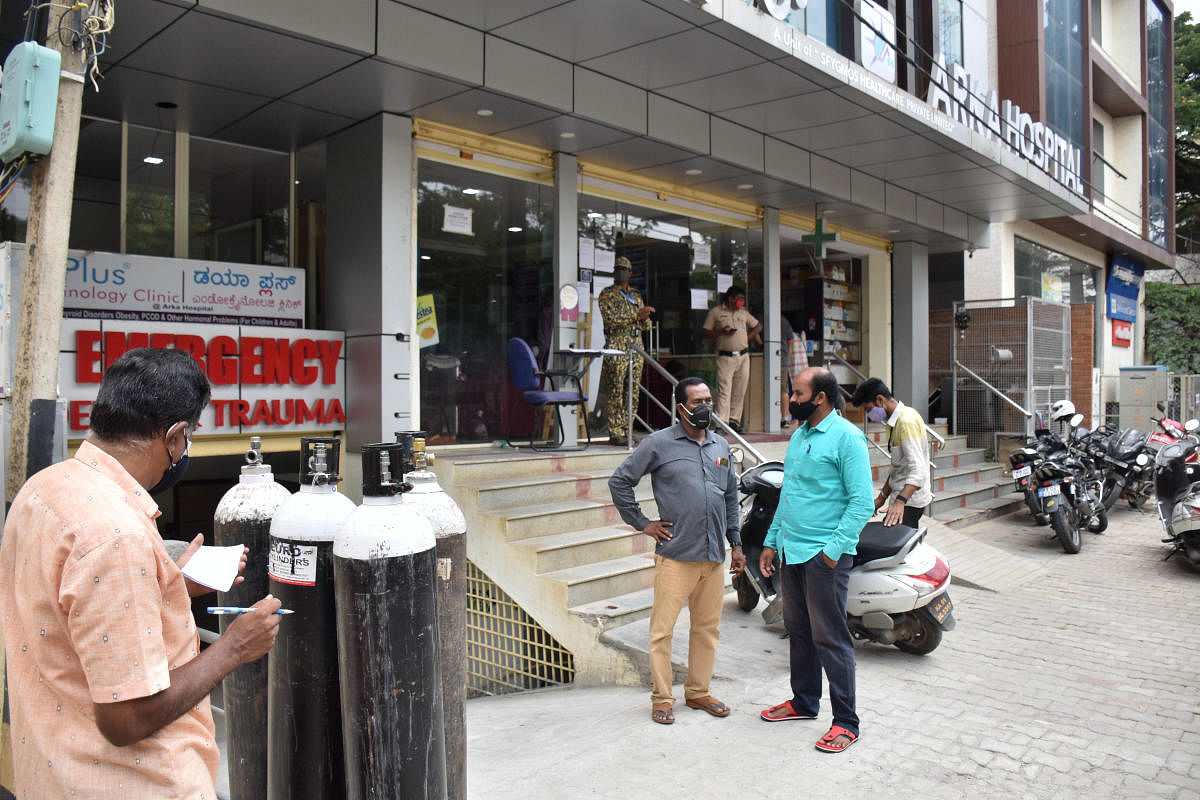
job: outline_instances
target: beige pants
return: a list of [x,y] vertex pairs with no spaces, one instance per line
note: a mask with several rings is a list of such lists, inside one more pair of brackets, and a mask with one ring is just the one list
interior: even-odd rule
[[723,562],[687,562],[655,556],[654,594],[649,627],[649,655],[653,683],[652,702],[675,702],[671,693],[673,675],[671,663],[672,634],[680,611],[686,603],[690,613],[689,666],[684,695],[686,699],[703,697],[709,694],[719,636],[719,627],[724,595]]
[[718,392],[715,410],[718,417],[727,422],[732,421],[741,423],[744,401],[750,373],[750,357],[748,353],[736,357],[717,356],[717,374]]

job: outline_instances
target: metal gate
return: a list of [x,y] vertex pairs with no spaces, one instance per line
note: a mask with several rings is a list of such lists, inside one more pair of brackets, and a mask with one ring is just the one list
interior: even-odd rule
[[1021,411],[1046,412],[1053,401],[1069,397],[1071,357],[1070,323],[1071,311],[1070,305],[1025,297],[1007,300],[961,301],[955,303],[953,342],[953,428],[956,434],[967,435],[969,446],[987,448],[989,457],[995,456],[997,434],[1027,436],[1032,434],[1034,422]]

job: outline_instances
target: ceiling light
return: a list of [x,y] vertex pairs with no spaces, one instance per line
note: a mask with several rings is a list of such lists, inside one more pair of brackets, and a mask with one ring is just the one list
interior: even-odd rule
[[900,233],[902,231],[899,229],[888,229],[887,233],[892,234]]
[[576,134],[573,132],[567,131],[569,132],[564,132],[560,134],[561,138],[566,139],[572,139],[576,137]]
[[426,261],[431,260],[431,256],[427,255],[422,255],[421,254],[420,259]]
[[486,108],[477,110],[476,114],[481,117],[490,117],[495,113],[491,110]]
[[508,232],[520,232],[524,229],[518,226],[511,226],[513,227],[508,227]]
[[833,210],[829,209],[825,209],[822,211],[822,215],[826,216],[835,214],[836,212]]
[[685,174],[691,176],[699,175],[703,173],[703,169],[693,168],[685,170]]
[[594,219],[601,218],[605,215],[600,212],[590,212],[586,215],[590,219]]
[[150,165],[159,165],[164,162],[164,158],[151,155],[148,155],[143,158],[143,162]]
[[753,184],[749,183],[745,183],[737,185],[737,189],[742,190],[748,190],[754,188]]
[[294,185],[300,185],[300,180],[296,179],[298,180],[294,180]]
[[477,195],[481,193],[481,190],[472,188],[464,189],[462,191],[463,194],[472,195]]

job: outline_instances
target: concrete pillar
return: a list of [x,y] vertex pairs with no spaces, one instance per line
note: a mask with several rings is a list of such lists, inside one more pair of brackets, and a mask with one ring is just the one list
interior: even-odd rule
[[862,291],[863,301],[861,312],[862,350],[863,362],[859,369],[869,376],[877,377],[892,386],[892,315],[891,304],[892,292],[891,257],[884,251],[871,250],[865,261],[865,272]]
[[[393,440],[395,431],[420,428],[419,354],[416,336],[416,229],[415,196],[416,163],[410,118],[382,113],[327,139],[327,262],[326,319],[329,327],[346,331],[347,451],[360,451],[362,444]],[[358,461],[347,452],[343,457],[344,466]]]
[[893,374],[892,391],[897,398],[921,411],[925,410],[929,391],[928,382],[929,321],[928,316],[928,251],[925,245],[912,242],[897,242],[894,246],[892,261]]
[[[553,155],[555,177],[553,201],[554,238],[553,243],[554,299],[556,317],[552,349],[557,350],[575,346],[577,339],[578,321],[565,318],[559,303],[559,293],[564,286],[575,286],[578,280],[578,159],[574,155],[560,152]],[[562,406],[564,446],[575,446],[578,441],[578,406]],[[581,298],[577,313],[585,310]],[[563,386],[564,390],[571,390],[571,386]]]
[[781,349],[787,345],[782,341],[781,304],[780,218],[778,209],[767,207],[764,211],[762,234],[763,258],[763,332],[764,346],[763,369],[764,429],[768,432],[778,432],[783,411],[778,405],[781,392],[786,383],[781,368]]

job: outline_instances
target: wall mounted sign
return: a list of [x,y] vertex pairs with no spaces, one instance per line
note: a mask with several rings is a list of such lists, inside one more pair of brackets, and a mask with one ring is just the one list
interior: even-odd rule
[[1111,319],[1134,323],[1137,315],[1137,303],[1144,272],[1144,264],[1122,254],[1113,254],[1110,258],[1108,279],[1106,284],[1107,304],[1107,316]]
[[1130,322],[1118,319],[1112,319],[1112,345],[1122,347],[1130,347],[1132,344],[1132,325]]
[[442,231],[459,234],[473,236],[473,210],[464,208],[446,205],[444,209],[444,215]]
[[416,331],[420,349],[438,344],[440,340],[433,293],[418,296],[417,300],[416,323]]

